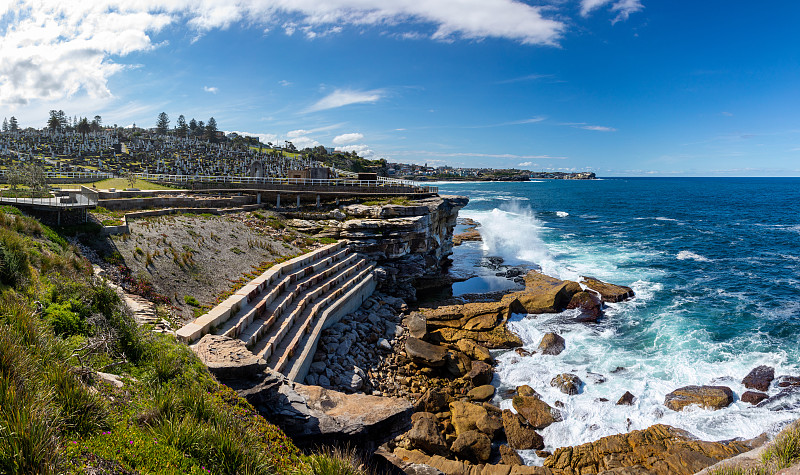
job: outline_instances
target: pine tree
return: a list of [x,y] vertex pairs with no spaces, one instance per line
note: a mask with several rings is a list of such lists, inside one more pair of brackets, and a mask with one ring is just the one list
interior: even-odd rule
[[12,116],[9,121],[9,128],[11,132],[15,132],[19,131],[19,126],[17,120],[14,116]]
[[157,133],[163,135],[167,134],[169,127],[169,117],[165,112],[161,112],[158,116],[156,127]]
[[176,128],[180,137],[186,137],[188,128],[184,115],[181,114],[178,118],[177,121],[177,126]]
[[49,118],[47,123],[47,127],[52,130],[57,130],[61,128],[61,123],[59,117],[58,111],[54,110],[49,110]]
[[211,117],[206,125],[205,130],[205,134],[209,142],[216,142],[216,138],[217,126],[216,120],[212,117]]
[[6,133],[9,131],[9,127],[8,122],[6,118],[5,117],[2,126],[2,130],[5,134]]

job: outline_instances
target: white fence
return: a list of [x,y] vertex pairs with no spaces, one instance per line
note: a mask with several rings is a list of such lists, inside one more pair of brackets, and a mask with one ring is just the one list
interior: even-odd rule
[[[113,178],[114,174],[107,172],[78,172],[56,171],[47,171],[45,174],[47,178],[64,178],[87,179],[102,179]],[[0,170],[0,177],[5,177],[7,170]]]
[[222,183],[243,184],[264,185],[268,184],[283,185],[316,186],[357,187],[370,187],[381,188],[397,186],[398,187],[411,188],[410,193],[437,193],[439,188],[435,187],[420,186],[417,182],[380,177],[376,180],[361,180],[350,178],[318,179],[266,177],[231,176],[195,175],[178,175],[137,173],[136,176],[144,180],[178,183]]

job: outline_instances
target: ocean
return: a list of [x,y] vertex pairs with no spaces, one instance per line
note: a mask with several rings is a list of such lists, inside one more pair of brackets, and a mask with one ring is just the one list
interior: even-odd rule
[[[556,331],[566,339],[566,350],[558,356],[521,356],[512,350],[498,353],[495,381],[499,393],[529,383],[551,405],[562,401],[564,420],[541,431],[548,449],[590,442],[599,438],[662,423],[681,428],[704,440],[746,439],[777,430],[800,416],[800,391],[762,408],[738,400],[745,389],[740,380],[757,365],[774,366],[776,376],[800,374],[800,178],[612,178],[589,181],[552,180],[511,183],[485,182],[437,182],[440,193],[469,196],[470,203],[459,215],[479,222],[483,242],[467,242],[455,248],[453,274],[475,277],[454,286],[454,293],[495,290],[508,285],[508,279],[494,277],[495,271],[479,265],[483,257],[501,256],[507,264],[532,266],[553,277],[576,280],[585,275],[634,288],[635,299],[607,306],[604,319],[596,325],[570,322],[571,311],[552,315],[514,315],[509,325],[524,341],[526,349],[534,351],[545,332]],[[693,407],[677,413],[663,406],[665,394],[685,385],[728,385],[738,397],[730,407],[715,411]],[[586,383],[580,395],[566,396],[548,384],[556,373],[575,373]],[[633,406],[614,405],[626,390],[636,397]],[[520,451],[528,464],[542,462],[532,451]],[[512,408],[510,399],[495,398],[501,408]],[[768,393],[774,397],[779,391],[774,382]]]

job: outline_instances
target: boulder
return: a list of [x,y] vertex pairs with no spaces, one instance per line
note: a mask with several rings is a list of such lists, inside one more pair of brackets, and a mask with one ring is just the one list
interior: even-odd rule
[[521,396],[530,397],[541,398],[539,394],[532,388],[528,385],[517,386],[516,391],[517,395]]
[[461,340],[466,339],[470,339],[490,349],[500,349],[520,347],[523,343],[519,336],[509,330],[504,323],[488,331],[470,331],[457,328],[439,328],[429,332],[429,338],[435,341],[451,343],[456,343]]
[[781,376],[778,381],[777,386],[782,388],[800,386],[800,377],[794,376]]
[[502,322],[507,321],[510,314],[508,306],[500,302],[473,302],[459,305],[441,306],[434,309],[425,310],[425,315],[428,328],[438,328],[442,327],[457,328],[472,331],[484,331],[492,329]]
[[499,450],[501,458],[501,463],[503,464],[515,466],[516,465],[523,465],[523,461],[520,455],[514,449],[507,445],[500,445]]
[[478,344],[474,341],[469,339],[463,339],[456,343],[459,350],[474,360],[482,361],[488,364],[493,364],[494,360],[487,348]]
[[476,430],[471,430],[459,434],[451,446],[451,450],[460,457],[475,463],[483,463],[487,461],[491,453],[491,442],[488,436]]
[[214,376],[221,380],[258,379],[267,366],[266,361],[256,356],[246,347],[245,342],[237,338],[231,338],[219,335],[206,334],[197,344],[190,346],[193,350]]
[[477,430],[477,421],[486,416],[487,411],[484,407],[471,403],[460,401],[456,401],[449,404],[451,416],[451,421],[454,427],[456,434],[459,435],[470,430]]
[[768,398],[768,395],[761,392],[747,391],[741,395],[741,401],[749,403],[753,405],[757,405],[762,401]]
[[414,409],[421,412],[427,412],[436,413],[441,412],[447,408],[447,400],[445,395],[433,389],[428,389],[417,402]]
[[748,389],[752,389],[763,392],[768,390],[771,383],[774,378],[774,368],[763,365],[755,368],[742,380],[742,384]]
[[492,367],[485,363],[480,361],[472,362],[470,371],[466,374],[466,378],[472,382],[474,386],[480,386],[490,384],[494,375]]
[[485,401],[490,399],[494,396],[495,392],[495,387],[489,384],[479,386],[472,389],[467,393],[467,397],[473,400],[478,401]]
[[562,311],[568,304],[574,295],[582,290],[578,283],[570,281],[563,281],[540,273],[536,271],[530,271],[524,278],[526,289],[506,295],[501,301],[507,305],[513,313],[537,314],[542,313],[556,313]]
[[414,312],[404,319],[404,324],[408,329],[411,336],[415,338],[422,339],[427,332],[427,324],[425,315],[419,312]]
[[583,384],[583,383],[578,376],[570,373],[564,373],[558,375],[551,380],[550,385],[559,389],[563,393],[569,395],[575,395],[579,393]]
[[581,323],[596,323],[603,314],[602,305],[603,307],[602,300],[596,293],[587,291],[583,291],[575,293],[565,308],[570,309],[579,309],[582,313],[577,317],[577,321]]
[[486,415],[479,418],[476,422],[476,426],[479,431],[487,435],[491,439],[495,439],[500,434],[503,429],[503,423],[500,415],[487,412]]
[[435,454],[446,455],[448,451],[445,441],[441,434],[437,425],[437,420],[434,414],[427,412],[415,413],[412,418],[413,424],[411,429],[406,435],[412,446],[420,449],[430,454]]
[[[446,361],[445,366],[448,373],[455,377],[460,377],[469,373],[472,368],[471,360],[463,352],[452,350],[447,350],[446,355]],[[475,363],[486,364],[480,362]]]
[[447,350],[440,346],[434,345],[414,337],[408,337],[405,344],[406,349],[406,353],[415,363],[426,366],[435,367],[439,367],[444,366],[446,362]]
[[544,462],[544,466],[552,469],[556,473],[601,473],[671,475],[686,475],[693,474],[719,461],[750,450],[751,446],[741,441],[715,442],[707,442],[698,440],[688,432],[665,425],[656,425],[644,430],[604,437],[596,441],[578,446],[557,448]]
[[664,404],[669,408],[676,411],[680,411],[689,405],[695,404],[707,409],[717,410],[729,406],[733,401],[733,393],[731,389],[725,386],[687,386],[678,389],[666,395]]
[[522,416],[506,409],[502,413],[502,419],[504,428],[509,445],[513,448],[518,450],[537,449],[544,449],[544,440],[526,421]]
[[633,290],[629,287],[606,283],[592,277],[583,277],[583,284],[587,287],[599,293],[603,302],[619,302],[630,299],[634,296]]
[[512,405],[519,415],[524,417],[527,422],[535,429],[542,429],[550,425],[555,422],[562,420],[561,414],[558,410],[553,408],[537,397],[523,396],[515,396],[512,400]]
[[635,398],[633,394],[628,391],[626,391],[620,398],[617,402],[616,405],[632,405]]
[[565,341],[563,337],[555,333],[550,332],[545,334],[539,344],[538,349],[541,350],[543,355],[559,355],[565,348]]

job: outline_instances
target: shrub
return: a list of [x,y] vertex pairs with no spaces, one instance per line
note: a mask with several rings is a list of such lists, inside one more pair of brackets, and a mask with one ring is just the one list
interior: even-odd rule
[[349,447],[324,447],[315,454],[309,457],[309,464],[314,475],[370,475],[374,472],[355,448]]
[[200,307],[200,304],[198,300],[194,297],[190,295],[185,295],[184,298],[185,303],[191,306],[196,307]]
[[79,434],[84,435],[100,431],[109,427],[108,418],[108,411],[103,401],[97,395],[90,393],[86,387],[63,365],[53,365],[47,375],[48,382],[54,390],[54,400],[59,406],[66,430]]
[[30,275],[29,261],[25,243],[19,235],[4,229],[0,229],[0,282],[6,285],[14,287],[19,284]]
[[73,310],[73,305],[70,301],[65,303],[51,303],[44,311],[44,315],[56,334],[66,337],[77,335],[88,335],[90,330],[88,325],[83,317]]

